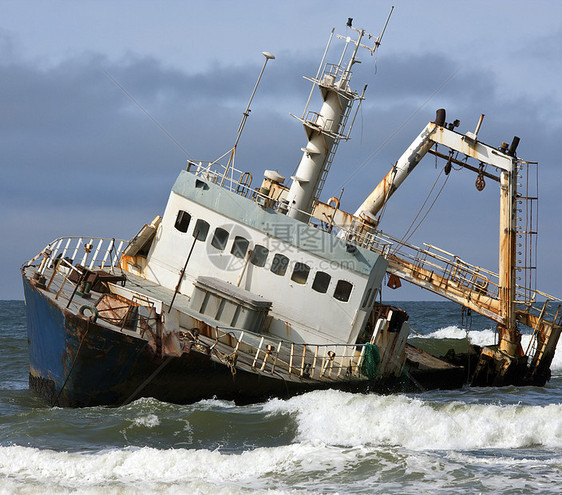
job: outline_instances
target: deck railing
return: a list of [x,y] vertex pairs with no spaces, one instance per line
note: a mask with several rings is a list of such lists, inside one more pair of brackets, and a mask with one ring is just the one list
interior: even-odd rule
[[[362,368],[366,344],[302,344],[280,340],[270,336],[260,336],[247,332],[231,329],[224,329],[217,327],[214,331],[215,344],[211,347],[220,361],[231,364],[235,354],[237,359],[239,353],[249,357],[247,363],[252,369],[271,374],[282,372],[290,376],[321,379],[346,380],[363,376]],[[218,344],[223,344],[233,351],[229,354],[225,354],[220,351]]]
[[192,161],[188,161],[186,170],[201,178],[218,185],[230,191],[246,197],[251,196],[257,192],[251,189],[252,175],[248,172],[243,172],[231,166],[225,166],[218,162],[208,162],[202,161],[196,162]]
[[80,265],[89,269],[98,268],[113,271],[118,266],[121,255],[128,242],[124,240],[93,237],[61,237],[51,242],[37,255],[25,264],[27,266],[39,264],[39,273],[43,276],[46,269],[54,267],[58,260],[66,260],[68,264]]
[[[89,237],[61,237],[51,242],[39,253],[23,266],[38,266],[36,275],[43,279],[44,288],[55,293],[55,300],[62,296],[68,300],[66,308],[69,307],[77,291],[86,269],[104,269],[113,274],[118,266],[123,249],[128,245],[126,240]],[[73,289],[68,291],[63,290],[68,281]]]

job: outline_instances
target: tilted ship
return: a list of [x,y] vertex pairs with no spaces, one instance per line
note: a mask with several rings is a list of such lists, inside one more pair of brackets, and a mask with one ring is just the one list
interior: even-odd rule
[[[28,323],[30,386],[54,406],[122,405],[144,396],[181,404],[212,397],[247,402],[325,388],[380,392],[461,387],[465,385],[544,384],[550,377],[549,369],[561,330],[560,300],[530,288],[531,264],[518,258],[517,243],[532,246],[537,232],[531,216],[523,222],[516,216],[522,202],[531,210],[537,198],[518,185],[518,177],[536,164],[516,158],[518,138],[495,149],[477,140],[481,121],[474,132],[457,133],[457,123],[447,124],[444,110],[438,110],[435,121],[428,124],[354,215],[340,209],[341,197],[321,202],[322,189],[340,141],[348,140],[363,95],[351,90],[352,69],[361,51],[376,52],[385,30],[377,38],[352,26],[347,22],[355,37],[335,35],[344,45],[338,63],[325,63],[335,36],[332,32],[316,77],[309,79],[322,96],[320,112],[309,111],[310,97],[300,120],[308,137],[301,160],[288,187],[279,171],[267,170],[259,187],[252,187],[252,174],[235,169],[236,149],[260,78],[272,55],[264,51],[265,62],[241,122],[234,147],[222,157],[227,163],[190,161],[174,183],[164,213],[142,228],[132,240],[77,237],[58,238],[22,267]],[[428,152],[444,160],[446,174],[453,164],[475,172],[479,188],[486,178],[500,184],[500,259],[499,274],[474,266],[435,246],[417,247],[379,231],[380,212],[395,190]],[[388,276],[391,287],[407,280],[490,318],[498,324],[498,343],[448,360],[436,357],[410,345],[408,316],[402,309],[379,302],[382,283]],[[533,328],[531,346],[523,351],[519,324]],[[515,283],[522,273],[526,285]]]

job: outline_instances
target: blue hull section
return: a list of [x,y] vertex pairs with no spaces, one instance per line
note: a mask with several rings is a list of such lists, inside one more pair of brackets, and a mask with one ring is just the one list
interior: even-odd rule
[[[30,387],[41,395],[52,405],[74,407],[105,405],[119,406],[141,397],[153,397],[163,401],[184,404],[214,397],[244,403],[248,403],[274,396],[285,397],[317,388],[328,388],[318,384],[304,383],[288,383],[281,379],[239,370],[234,376],[229,367],[211,360],[210,356],[204,353],[193,351],[180,357],[162,357],[156,354],[145,340],[105,328],[61,307],[23,276],[27,310],[30,369]],[[347,388],[345,383],[338,388]]]
[[57,305],[50,299],[45,296],[24,278],[24,287],[27,313],[30,368],[30,385],[48,400],[53,405],[66,405],[77,406],[97,404],[115,404],[127,398],[124,394],[133,392],[137,380],[130,380],[131,373],[136,366],[139,357],[147,353],[142,350],[147,346],[144,341],[104,329],[85,318],[73,314]]

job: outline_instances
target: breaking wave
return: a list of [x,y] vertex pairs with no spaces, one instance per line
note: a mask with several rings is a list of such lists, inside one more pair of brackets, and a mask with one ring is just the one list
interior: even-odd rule
[[350,447],[359,445],[380,446],[398,446],[414,450],[442,450],[459,449],[463,450],[497,448],[522,448],[529,447],[562,448],[562,404],[551,404],[544,406],[485,404],[473,404],[456,401],[450,402],[432,402],[403,395],[392,395],[388,396],[353,394],[334,391],[320,391],[293,398],[287,401],[273,400],[265,406],[272,412],[284,412],[294,415],[298,424],[298,440]]
[[207,450],[173,449],[163,450],[151,448],[123,449],[90,453],[70,453],[16,446],[0,448],[0,481],[0,493],[26,492],[21,490],[23,482],[32,494],[40,486],[42,491],[68,492],[76,490],[94,493],[134,493],[186,493],[239,494],[258,491],[271,494],[300,493],[292,489],[287,491],[276,488],[276,476],[294,472],[303,474],[342,468],[346,463],[356,461],[361,451],[342,451],[325,445],[303,444],[294,444],[285,446],[255,449],[236,454],[229,454]]
[[[541,489],[546,493],[547,484],[554,483],[549,493],[559,493],[552,476],[562,468],[561,456],[552,454],[562,448],[562,403],[542,406],[514,404],[510,405],[469,403],[458,400],[449,402],[402,395],[387,396],[356,394],[330,390],[309,393],[286,400],[275,399],[252,408],[257,417],[247,418],[248,410],[226,402],[202,402],[189,407],[207,413],[210,405],[226,414],[222,419],[243,428],[242,414],[251,425],[267,424],[272,428],[289,428],[293,433],[287,444],[250,447],[233,451],[228,449],[131,447],[106,449],[98,451],[65,452],[14,445],[0,447],[0,493],[102,493],[106,494],[153,493],[234,494],[267,493],[271,495],[306,493],[351,493],[381,491],[388,493],[417,493],[442,488],[466,477],[470,490],[457,489],[454,493],[485,491],[486,486],[502,486],[514,478],[525,482],[531,491]],[[140,424],[159,429],[171,411],[162,409],[157,401],[143,401]],[[181,406],[165,406],[189,413]],[[184,441],[189,434],[178,432]],[[505,465],[510,465],[510,473],[505,473]]]

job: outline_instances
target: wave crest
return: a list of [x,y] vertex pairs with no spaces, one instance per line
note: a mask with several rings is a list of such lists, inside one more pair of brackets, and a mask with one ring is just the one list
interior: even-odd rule
[[562,448],[562,404],[539,406],[481,404],[468,404],[459,402],[435,403],[402,395],[381,396],[375,395],[350,394],[336,391],[320,391],[293,398],[287,401],[273,400],[266,405],[270,412],[292,413],[298,424],[298,439],[302,441],[321,441],[331,445],[351,446],[364,445],[378,446],[383,445],[395,445],[415,450],[434,450],[498,448],[520,448],[540,445],[546,447]]

